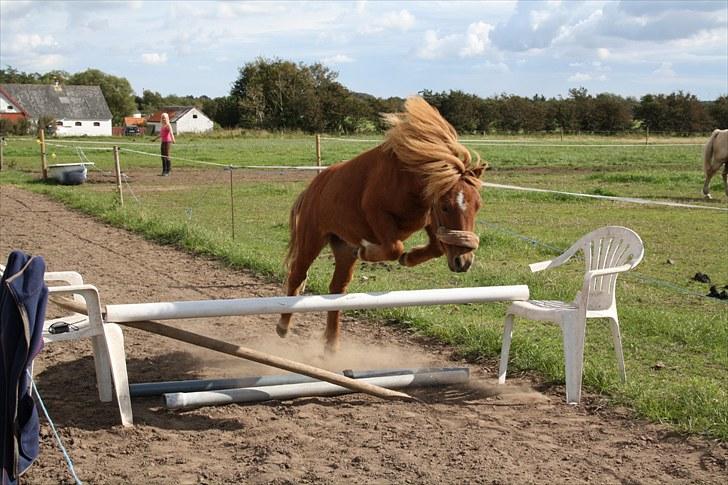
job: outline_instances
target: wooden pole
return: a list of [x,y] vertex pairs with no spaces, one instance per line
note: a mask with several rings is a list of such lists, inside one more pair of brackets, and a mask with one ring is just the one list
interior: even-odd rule
[[320,135],[316,134],[315,138],[316,142],[316,166],[320,167],[321,165],[321,148]]
[[230,177],[230,198],[231,204],[230,202],[231,216],[231,226],[232,240],[235,241],[235,227],[234,206],[233,183],[233,167],[231,166],[229,167]]
[[646,138],[645,142],[646,146],[648,144],[649,136],[649,126],[647,126],[646,129]]
[[4,159],[3,154],[3,148],[5,143],[5,139],[4,137],[0,137],[0,172],[1,170],[2,172]]
[[121,176],[120,163],[119,149],[118,145],[113,147],[113,152],[115,168],[115,172],[117,187],[119,198],[120,205],[122,206],[124,205]]
[[46,180],[48,176],[48,167],[46,153],[45,137],[44,132],[44,127],[39,127],[40,139],[41,162],[42,166],[42,176],[43,180]]
[[[254,350],[177,328],[155,321],[142,321],[138,322],[127,322],[118,324],[134,328],[206,348],[218,352],[308,376],[388,400],[402,400],[413,401],[417,399],[405,393],[387,389],[354,379],[329,371]],[[52,297],[48,299],[62,307],[78,313],[87,314],[86,305],[66,298]]]

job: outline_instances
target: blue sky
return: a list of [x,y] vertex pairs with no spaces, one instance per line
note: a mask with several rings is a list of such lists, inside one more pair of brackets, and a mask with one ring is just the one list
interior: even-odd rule
[[459,90],[485,97],[503,93],[522,95],[567,96],[570,88],[583,86],[593,93],[607,92],[638,97],[646,93],[668,93],[682,89],[709,101],[728,92],[728,0],[690,1],[454,1],[401,2],[395,1],[306,1],[292,2],[156,1],[80,2],[0,0],[0,64],[31,73],[59,69],[74,73],[90,67],[127,78],[139,95],[145,88],[167,94],[223,96],[228,93],[240,67],[260,56],[306,63],[322,62],[339,73],[339,81],[350,89],[383,97],[412,95],[425,88],[435,91]]

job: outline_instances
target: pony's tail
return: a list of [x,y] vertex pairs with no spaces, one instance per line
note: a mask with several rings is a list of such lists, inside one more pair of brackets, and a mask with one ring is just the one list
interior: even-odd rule
[[297,247],[298,221],[300,209],[307,190],[304,190],[297,198],[292,207],[289,216],[289,226],[290,236],[286,256],[284,262],[285,269],[290,269],[290,265],[294,255],[295,248]]
[[713,147],[715,140],[717,136],[720,131],[719,129],[715,129],[706,143],[704,147],[704,168],[706,171],[711,167],[712,163],[713,151]]

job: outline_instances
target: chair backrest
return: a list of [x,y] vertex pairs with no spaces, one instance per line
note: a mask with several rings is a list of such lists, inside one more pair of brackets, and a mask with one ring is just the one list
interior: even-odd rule
[[[624,265],[629,265],[631,269],[638,265],[644,256],[644,246],[640,237],[633,230],[620,226],[607,226],[595,230],[584,236],[572,247],[576,246],[583,251],[586,271],[618,267]],[[616,282],[618,273],[594,277],[589,288],[589,310],[599,310],[606,309],[614,304]]]

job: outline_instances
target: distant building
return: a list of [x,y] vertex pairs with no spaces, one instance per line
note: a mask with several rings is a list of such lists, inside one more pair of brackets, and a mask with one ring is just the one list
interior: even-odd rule
[[158,134],[161,127],[161,115],[165,112],[169,114],[170,123],[175,134],[184,133],[202,133],[212,131],[213,127],[213,121],[195,107],[166,107],[154,113],[148,117],[146,122],[147,128],[147,134]]
[[22,119],[26,119],[35,124],[43,117],[49,117],[55,120],[55,133],[59,136],[110,136],[112,132],[112,115],[99,86],[62,85],[0,84],[0,117],[16,121]]

